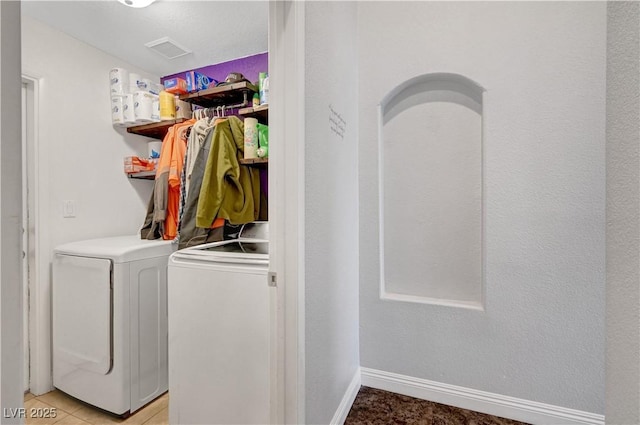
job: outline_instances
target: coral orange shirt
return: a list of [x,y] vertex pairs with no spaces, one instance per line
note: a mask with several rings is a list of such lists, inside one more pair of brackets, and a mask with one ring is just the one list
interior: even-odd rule
[[176,238],[178,225],[179,211],[181,176],[186,150],[186,129],[196,122],[192,119],[179,124],[174,125],[169,131],[163,142],[163,145],[168,142],[169,146],[163,146],[162,153],[158,166],[158,175],[163,172],[168,172],[167,213],[164,224],[164,230],[163,239],[168,240],[172,240]]

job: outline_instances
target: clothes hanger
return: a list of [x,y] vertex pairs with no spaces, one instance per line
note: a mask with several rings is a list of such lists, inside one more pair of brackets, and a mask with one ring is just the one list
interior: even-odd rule
[[206,121],[207,126],[209,126],[215,115],[213,110],[210,108],[204,108],[204,118]]
[[222,106],[217,107],[219,108],[220,115],[214,120],[213,124],[214,126],[220,122],[225,121],[226,121],[226,119],[224,115],[225,108],[226,107]]

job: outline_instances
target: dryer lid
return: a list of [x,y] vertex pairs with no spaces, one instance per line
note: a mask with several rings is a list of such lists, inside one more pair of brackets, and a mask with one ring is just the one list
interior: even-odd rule
[[254,239],[241,238],[237,239],[215,242],[191,247],[180,250],[172,255],[172,259],[194,260],[194,261],[237,264],[254,264],[268,265],[269,256],[268,251],[269,241],[260,239]]
[[243,225],[239,233],[238,238],[250,239],[254,239],[269,240],[269,223],[266,221],[254,221]]
[[98,258],[107,258],[112,260],[116,263],[122,263],[164,256],[169,256],[175,249],[176,245],[170,241],[160,240],[148,240],[140,239],[140,235],[123,236],[86,240],[68,243],[55,248],[54,252],[58,254]]

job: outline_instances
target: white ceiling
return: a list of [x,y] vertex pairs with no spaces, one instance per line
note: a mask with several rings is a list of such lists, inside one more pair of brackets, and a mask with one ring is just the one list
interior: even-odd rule
[[[158,76],[164,76],[267,51],[268,33],[268,1],[195,1],[159,0],[145,8],[138,9],[125,6],[115,0],[89,1],[22,1],[22,14],[34,18],[71,36]],[[192,53],[173,59],[167,59],[146,47],[145,43],[156,40],[167,36]]]

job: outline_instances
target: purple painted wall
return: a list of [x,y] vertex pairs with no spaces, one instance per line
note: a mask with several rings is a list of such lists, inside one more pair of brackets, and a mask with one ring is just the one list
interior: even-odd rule
[[161,78],[161,84],[165,79],[177,77],[185,79],[185,73],[189,71],[194,71],[219,81],[220,82],[224,81],[227,75],[232,72],[241,72],[247,79],[253,83],[257,83],[259,72],[268,72],[268,52],[258,54],[232,60],[225,62],[191,70],[186,70],[183,72],[170,75]]

